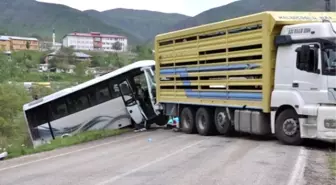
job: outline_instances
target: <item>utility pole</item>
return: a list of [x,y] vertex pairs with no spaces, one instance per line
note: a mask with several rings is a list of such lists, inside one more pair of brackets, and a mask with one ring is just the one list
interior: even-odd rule
[[330,9],[331,4],[330,6],[330,0],[325,0],[325,11],[330,12],[328,11],[332,11],[330,10],[331,8]]

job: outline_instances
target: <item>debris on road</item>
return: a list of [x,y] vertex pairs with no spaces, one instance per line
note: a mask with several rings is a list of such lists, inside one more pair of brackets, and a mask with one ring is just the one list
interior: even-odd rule
[[6,152],[0,153],[0,160],[4,160],[8,155],[9,154],[5,151]]

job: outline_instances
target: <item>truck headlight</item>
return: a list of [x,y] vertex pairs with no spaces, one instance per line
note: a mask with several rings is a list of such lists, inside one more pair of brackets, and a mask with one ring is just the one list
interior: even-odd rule
[[336,119],[325,119],[324,122],[324,127],[326,128],[335,129],[336,127]]

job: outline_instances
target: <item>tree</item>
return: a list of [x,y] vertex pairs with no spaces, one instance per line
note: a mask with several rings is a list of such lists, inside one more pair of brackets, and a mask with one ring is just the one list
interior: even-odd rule
[[83,62],[79,62],[76,66],[75,70],[75,74],[79,77],[84,77],[86,75],[86,71],[90,65],[90,61],[81,61]]
[[10,137],[17,136],[16,130],[21,126],[19,125],[13,124],[18,114],[22,112],[22,105],[27,102],[31,100],[28,93],[23,87],[23,86],[14,85],[6,83],[2,83],[4,84],[0,84],[0,100],[1,104],[0,109],[0,134],[1,136]]
[[91,60],[93,61],[91,63],[92,67],[107,67],[108,65],[108,63],[106,61],[104,56],[100,55],[93,55]]
[[117,51],[123,50],[122,49],[122,44],[118,41],[114,43],[113,42],[112,49],[113,49]]
[[53,90],[51,88],[38,85],[33,85],[31,89],[31,95],[37,95],[37,97],[43,97],[49,95],[53,93]]
[[48,64],[49,62],[51,68],[58,68],[62,70],[66,70],[69,69],[70,65],[76,65],[78,62],[74,54],[74,52],[73,48],[67,47],[62,47],[49,61],[48,59]]
[[0,56],[0,83],[3,82],[5,82],[11,79],[13,79],[17,76],[22,75],[23,70],[20,63],[16,62],[16,58],[12,59],[12,62],[9,62],[8,57],[5,55],[1,53]]
[[29,50],[30,48],[30,41],[27,41],[26,44],[26,49]]
[[144,46],[137,45],[132,51],[136,53],[137,53],[136,61],[143,60],[153,60],[154,58],[154,56],[151,48]]

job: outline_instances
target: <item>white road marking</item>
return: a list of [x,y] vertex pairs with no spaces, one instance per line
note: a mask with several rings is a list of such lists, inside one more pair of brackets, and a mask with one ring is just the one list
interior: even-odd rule
[[288,182],[287,185],[303,185],[303,177],[306,164],[308,153],[308,151],[303,147],[301,147],[300,150],[299,154],[296,161],[295,165],[291,174]]
[[108,142],[84,148],[83,148],[69,152],[56,155],[40,159],[31,161],[24,163],[3,168],[0,169],[0,172],[3,171],[19,167],[27,165],[38,162],[47,160],[52,159],[59,157],[65,156],[71,154],[87,150],[110,144],[119,142],[135,138],[142,136],[146,132],[144,132],[137,135],[133,136],[118,140]]
[[192,147],[206,140],[207,139],[202,139],[204,140],[199,141],[184,147],[180,149],[165,156],[159,158],[153,161],[138,167],[125,173],[115,176],[105,181],[99,183],[96,185],[103,185],[114,182],[122,178],[134,173],[147,167],[162,161],[168,158],[184,151],[187,149]]

